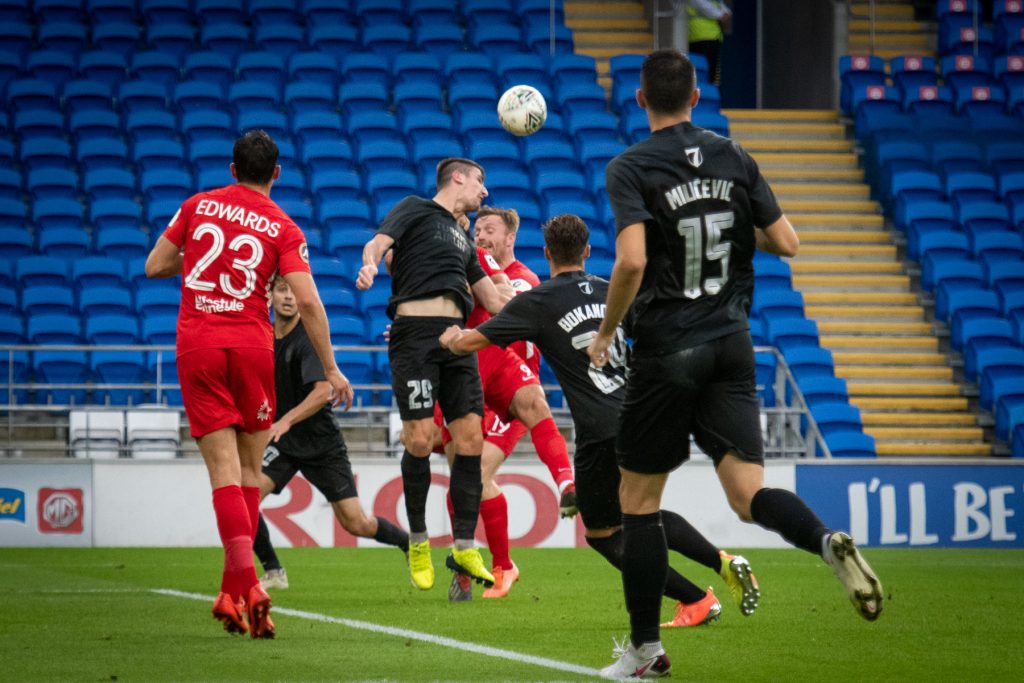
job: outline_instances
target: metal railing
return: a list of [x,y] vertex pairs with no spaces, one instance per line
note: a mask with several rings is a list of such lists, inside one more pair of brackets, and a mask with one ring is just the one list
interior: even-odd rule
[[[0,419],[5,420],[6,444],[2,448],[8,458],[60,451],[67,456],[93,447],[88,444],[73,447],[69,424],[71,411],[125,411],[154,406],[152,401],[137,405],[29,403],[16,401],[20,392],[79,391],[150,391],[159,407],[184,413],[180,406],[166,404],[167,392],[180,389],[177,383],[167,381],[164,370],[166,353],[173,359],[174,347],[170,345],[0,345],[0,360],[6,362],[7,372],[0,380],[0,411]],[[776,361],[776,370],[770,386],[775,405],[762,408],[762,425],[765,438],[765,455],[769,458],[801,458],[832,457],[784,358],[775,347],[759,347],[755,351],[772,353]],[[29,366],[28,353],[76,350],[85,353],[104,353],[126,351],[152,354],[153,381],[127,383],[64,383],[33,381],[15,382],[15,358]],[[345,434],[350,453],[357,456],[394,456],[398,453],[394,416],[398,414],[389,383],[353,383],[358,398],[349,411],[336,410],[339,423]],[[557,424],[574,438],[571,416],[563,398],[562,404],[551,405]],[[387,354],[385,346],[335,346],[334,350],[343,368],[345,353],[360,352]],[[56,439],[16,438],[19,433],[33,430],[50,431]],[[186,438],[176,449],[179,456],[197,453],[194,444]],[[367,392],[374,392],[381,402],[375,405],[363,402]],[[122,438],[121,455],[130,455],[129,443]],[[556,384],[544,384],[548,394],[562,389]]]

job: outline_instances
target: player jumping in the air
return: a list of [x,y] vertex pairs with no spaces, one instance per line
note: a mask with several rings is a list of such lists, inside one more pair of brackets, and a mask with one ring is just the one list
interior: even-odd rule
[[652,134],[614,158],[606,168],[606,188],[617,221],[616,258],[608,291],[604,321],[588,352],[598,368],[614,362],[619,323],[632,305],[632,353],[616,448],[622,475],[621,497],[624,544],[623,583],[632,632],[618,660],[601,672],[611,678],[665,675],[671,666],[659,639],[660,600],[668,565],[660,506],[667,475],[688,459],[689,434],[712,459],[730,505],[740,518],[777,532],[790,543],[820,557],[834,570],[859,614],[870,621],[879,618],[883,601],[880,582],[847,534],[829,530],[800,498],[788,490],[765,487],[762,443],[753,351],[748,320],[754,282],[752,259],[755,248],[785,256],[795,256],[800,241],[754,161],[737,143],[694,126],[689,119],[699,97],[692,62],[675,49],[651,53],[642,65],[637,103],[646,110]]
[[292,288],[309,337],[331,390],[329,400],[350,404],[353,390],[337,365],[331,348],[326,314],[309,270],[307,246],[301,230],[268,196],[279,171],[277,146],[264,131],[251,131],[235,142],[231,172],[238,182],[234,185],[201,193],[186,200],[152,250],[144,267],[148,277],[184,276],[176,342],[178,370],[187,418],[209,473],[218,528],[225,553],[221,590],[214,604],[213,614],[229,632],[249,632],[253,638],[274,638],[275,629],[270,617],[271,600],[257,580],[252,554],[260,501],[260,465],[275,411],[273,340],[266,299],[269,284],[275,273],[280,273]]
[[[560,215],[549,220],[544,227],[545,252],[551,268],[551,280],[515,297],[500,313],[473,330],[448,329],[440,342],[455,353],[469,353],[497,346],[506,347],[524,340],[536,344],[551,365],[567,398],[577,433],[575,460],[578,501],[588,544],[619,569],[623,562],[621,519],[618,496],[620,474],[615,459],[614,442],[625,381],[624,342],[620,332],[614,348],[614,361],[601,370],[590,365],[586,350],[603,317],[603,303],[608,283],[585,272],[584,261],[589,254],[589,232],[585,223],[575,215]],[[759,588],[746,559],[720,551],[679,515],[663,509],[662,516],[668,547],[718,572],[726,582],[742,614],[751,615],[758,605]],[[674,617],[667,627],[692,626],[708,622],[718,617],[721,607],[712,590],[704,591],[670,568],[663,594],[678,601]]]

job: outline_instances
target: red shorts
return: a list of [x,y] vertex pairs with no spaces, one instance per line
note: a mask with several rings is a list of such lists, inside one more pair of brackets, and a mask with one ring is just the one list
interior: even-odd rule
[[[530,385],[540,385],[539,379],[523,359],[512,351],[495,346],[489,346],[478,352],[478,361],[484,394],[485,409],[489,409],[504,422],[510,422],[509,410],[514,396],[522,387]],[[490,423],[485,420],[485,426]]]
[[510,422],[501,421],[493,412],[485,409],[483,428],[485,441],[497,446],[507,458],[521,439],[529,431],[525,424],[515,418]]
[[232,349],[201,349],[189,352],[176,359],[183,400],[192,436],[196,438],[233,425],[247,433],[269,429],[275,416],[274,358],[272,350],[257,348],[236,348]]

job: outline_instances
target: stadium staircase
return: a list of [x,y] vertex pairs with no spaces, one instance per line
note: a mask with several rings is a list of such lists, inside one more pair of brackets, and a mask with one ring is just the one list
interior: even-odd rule
[[566,25],[573,30],[576,52],[595,57],[599,83],[610,91],[612,82],[608,60],[613,56],[626,53],[646,54],[652,49],[653,39],[650,23],[644,11],[644,3],[635,1],[605,0],[573,1],[569,0],[564,3]]
[[848,26],[848,52],[863,54],[872,53],[885,59],[906,54],[935,54],[935,23],[915,20],[914,3],[906,0],[877,0],[873,3],[875,12],[874,39],[872,43],[871,10],[871,3],[857,2],[851,4],[850,15]]
[[832,350],[836,375],[847,380],[851,404],[860,407],[864,431],[875,438],[878,456],[983,456],[992,454],[958,384],[953,381],[953,373],[901,263],[889,232],[884,229],[881,207],[871,198],[854,150],[836,111],[782,110],[722,110],[729,118],[732,135],[754,156],[801,237],[801,254],[791,262],[794,289],[803,293],[807,317],[817,321],[822,347]]

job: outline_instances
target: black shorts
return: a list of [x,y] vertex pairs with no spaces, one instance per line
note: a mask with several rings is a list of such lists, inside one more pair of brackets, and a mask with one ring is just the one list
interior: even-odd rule
[[589,529],[601,529],[620,526],[622,522],[619,497],[620,471],[616,460],[615,439],[611,438],[606,440],[578,446],[574,455],[575,481],[579,511],[585,527]]
[[483,414],[483,393],[475,354],[459,356],[441,347],[438,340],[442,333],[452,325],[462,326],[463,321],[456,317],[395,317],[390,334],[389,355],[394,393],[402,420],[419,420],[433,417],[435,399],[440,404],[445,420],[449,423],[470,413]]
[[274,482],[273,494],[279,494],[297,472],[301,472],[306,479],[323,494],[327,501],[331,503],[358,496],[351,466],[344,443],[339,439],[338,443],[327,450],[315,455],[304,454],[301,458],[284,452],[280,452],[274,444],[269,445],[264,455],[262,471]]
[[716,467],[730,449],[747,462],[763,463],[763,446],[756,389],[755,363],[751,339],[748,331],[742,331],[666,355],[631,359],[616,446],[619,464],[623,469],[644,474],[668,473],[689,459],[689,435],[693,435],[698,446],[712,458]]

